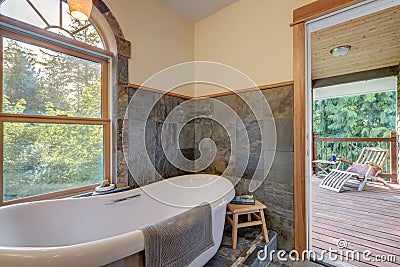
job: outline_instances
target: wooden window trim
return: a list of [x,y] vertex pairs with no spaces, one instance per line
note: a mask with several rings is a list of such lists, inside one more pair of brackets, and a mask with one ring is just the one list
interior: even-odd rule
[[18,114],[0,113],[0,121],[7,122],[14,122],[37,123],[44,123],[67,124],[76,124],[99,125],[105,125],[111,122],[107,119],[98,118],[100,119],[92,118],[81,118],[62,116],[45,116],[25,114]]
[[307,231],[308,227],[307,222],[307,205],[306,196],[307,192],[306,175],[306,160],[307,156],[306,149],[306,93],[305,95],[306,85],[306,22],[330,13],[361,2],[364,0],[338,0],[332,1],[322,0],[318,0],[293,11],[293,23],[290,25],[293,26],[293,66],[294,88],[294,231],[294,235],[295,249],[301,253],[307,249]]
[[90,185],[77,188],[59,191],[50,193],[37,195],[29,197],[22,198],[5,202],[2,204],[3,206],[16,204],[35,201],[46,200],[61,198],[71,196],[82,194],[92,191],[93,191],[98,184],[93,184],[95,185]]
[[[0,149],[0,206],[26,202],[30,201],[34,201],[73,195],[93,190],[98,184],[85,186],[71,189],[48,193],[4,202],[3,199],[3,160],[4,154],[3,147],[3,122],[22,122],[68,124],[95,125],[103,125],[103,168],[104,170],[103,179],[112,182],[111,171],[111,147],[110,143],[111,135],[111,121],[109,115],[108,73],[108,61],[106,60],[72,50],[16,33],[0,29],[0,73],[2,78],[3,68],[3,37],[7,37],[31,44],[39,46],[80,58],[100,63],[102,68],[101,108],[101,118],[87,118],[60,116],[33,115],[29,114],[11,114],[2,112],[3,83],[0,81],[0,144],[2,144],[2,149]],[[48,32],[52,35],[57,35],[61,39],[65,38],[67,42],[79,43],[80,46],[86,49],[89,47],[94,50],[102,50],[98,48],[90,46],[66,37],[61,36]],[[28,29],[32,28],[37,28],[25,23],[17,22],[28,25]],[[3,16],[0,15],[0,20],[4,19]]]
[[12,39],[16,39],[20,41],[52,50],[67,54],[73,56],[99,63],[107,63],[107,61],[103,59],[99,58],[79,52],[62,47],[49,43],[19,34],[5,30],[0,29],[0,36],[3,37],[8,37]]

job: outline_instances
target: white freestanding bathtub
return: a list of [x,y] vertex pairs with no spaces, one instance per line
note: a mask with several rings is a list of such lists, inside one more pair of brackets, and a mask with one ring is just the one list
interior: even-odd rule
[[[139,253],[144,250],[144,236],[138,228],[161,221],[181,213],[197,205],[207,202],[211,204],[213,216],[213,235],[215,246],[207,250],[192,262],[190,266],[202,266],[215,255],[221,242],[224,225],[226,206],[234,196],[234,191],[232,183],[220,176],[198,174],[181,176],[162,181],[136,189],[114,194],[83,198],[73,198],[43,201],[7,206],[0,208],[0,266],[12,267],[27,266],[31,267],[38,266],[101,266],[109,264],[114,264],[122,259]],[[125,198],[125,200],[109,204],[112,201]],[[139,194],[140,196],[128,198]]]

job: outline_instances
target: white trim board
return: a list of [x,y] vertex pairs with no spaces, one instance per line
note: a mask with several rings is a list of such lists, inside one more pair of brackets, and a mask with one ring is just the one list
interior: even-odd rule
[[349,83],[330,86],[315,88],[313,90],[313,100],[319,100],[333,98],[354,96],[366,94],[379,93],[384,92],[397,91],[397,79],[396,75],[391,77],[388,77],[376,79],[355,82]]

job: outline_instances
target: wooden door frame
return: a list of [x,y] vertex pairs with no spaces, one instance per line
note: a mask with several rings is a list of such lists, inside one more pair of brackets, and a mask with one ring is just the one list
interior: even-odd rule
[[308,249],[307,244],[307,205],[306,160],[307,156],[306,151],[306,121],[306,81],[306,22],[327,14],[358,3],[365,0],[318,0],[309,4],[294,10],[293,13],[293,22],[291,25],[293,28],[293,67],[294,89],[294,231],[294,244],[295,248],[302,256],[302,252]]

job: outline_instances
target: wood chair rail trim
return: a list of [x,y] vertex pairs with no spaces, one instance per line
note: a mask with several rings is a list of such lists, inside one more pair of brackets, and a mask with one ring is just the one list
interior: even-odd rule
[[192,100],[208,98],[212,98],[224,96],[229,95],[249,92],[257,90],[264,90],[276,88],[285,86],[289,86],[293,85],[293,81],[287,81],[283,82],[264,85],[261,85],[257,87],[251,88],[246,88],[233,91],[228,91],[214,94],[210,94],[196,97],[197,96],[190,96],[177,93],[169,91],[164,91],[160,89],[152,88],[130,83],[122,83],[118,85],[122,86],[129,88],[132,88],[140,90],[146,90],[152,92],[178,97],[183,99]]

